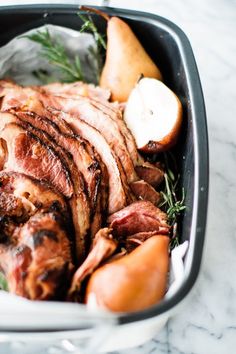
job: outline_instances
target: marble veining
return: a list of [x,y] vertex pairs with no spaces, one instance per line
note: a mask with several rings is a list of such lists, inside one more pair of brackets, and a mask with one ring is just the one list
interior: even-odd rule
[[[168,0],[147,0],[143,1],[133,0],[104,0],[102,1],[83,1],[83,3],[134,9],[158,14],[171,20],[181,27],[187,35],[191,43],[197,63],[201,79],[206,105],[208,121],[210,153],[210,184],[209,207],[207,233],[201,272],[196,284],[179,313],[169,320],[164,329],[152,340],[139,347],[119,352],[113,352],[113,354],[228,354],[235,353],[236,335],[236,222],[235,214],[236,210],[236,104],[236,59],[236,0],[187,0],[172,1]],[[45,354],[64,353],[61,347],[42,348],[34,351],[21,343],[15,343],[11,345],[0,346],[0,353],[30,353]],[[7,1],[2,0],[1,4],[17,3],[17,1]],[[18,1],[20,4],[33,1]],[[78,1],[67,1],[71,3],[81,3]],[[49,1],[53,3],[63,1]],[[71,352],[75,352],[71,346]],[[42,3],[47,1],[36,1]]]

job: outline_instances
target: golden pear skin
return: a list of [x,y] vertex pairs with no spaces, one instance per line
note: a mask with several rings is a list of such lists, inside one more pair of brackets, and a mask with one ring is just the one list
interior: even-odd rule
[[131,312],[145,309],[155,304],[161,300],[165,294],[167,283],[167,275],[169,267],[169,236],[158,235],[150,238],[128,255],[105,265],[97,269],[92,275],[88,283],[86,291],[86,303],[89,304],[90,299],[95,297],[97,305],[102,308],[108,309],[115,312]]
[[126,102],[131,91],[139,79],[142,74],[145,77],[155,78],[162,81],[162,76],[160,71],[145,50],[129,26],[122,20],[116,17],[113,17],[109,19],[107,27],[107,44],[106,59],[100,80],[100,87],[111,89],[111,100],[113,101]]

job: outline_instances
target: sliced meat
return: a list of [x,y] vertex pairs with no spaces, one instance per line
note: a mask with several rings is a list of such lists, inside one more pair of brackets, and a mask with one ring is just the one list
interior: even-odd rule
[[[34,135],[24,129],[20,125],[13,123],[4,124],[4,126],[0,133],[0,137],[4,142],[4,143],[7,148],[6,155],[7,153],[7,159],[4,165],[4,168],[9,171],[13,171],[26,174],[42,181],[48,182],[67,197],[70,198],[73,193],[73,187],[68,173],[65,167],[59,158],[51,148],[47,146]],[[0,113],[0,126],[3,121],[3,116],[5,121],[6,113]],[[7,118],[9,118],[9,114]]]
[[[79,107],[82,106],[82,116],[85,115],[84,120],[95,126],[98,124],[95,120],[95,112],[88,116],[87,111],[91,112],[100,111],[99,116],[100,123],[105,120],[109,126],[110,131],[110,124],[113,128],[112,130],[114,134],[116,128],[120,131],[118,135],[120,144],[119,146],[127,153],[128,151],[133,163],[136,167],[136,171],[131,173],[131,169],[133,172],[133,166],[127,167],[127,164],[125,170],[128,177],[128,182],[132,183],[139,180],[140,178],[155,187],[160,183],[161,177],[162,175],[160,170],[153,165],[145,161],[138,153],[134,138],[123,120],[121,110],[117,104],[111,103],[106,100],[99,101],[94,97],[91,96],[88,98],[81,96],[82,84],[78,85],[79,89],[73,84],[60,85],[55,83],[56,87],[50,89],[50,85],[45,87],[45,91],[55,94],[63,94],[63,97],[42,94],[44,91],[37,89],[38,93],[38,99],[37,96],[37,92],[28,88],[23,91],[28,94],[27,106],[28,104],[31,110],[43,113],[44,109],[39,102],[39,97],[45,106],[50,105],[57,108],[62,106],[62,102],[64,99],[64,107],[67,98],[67,103],[72,102],[69,106],[68,110],[75,114],[78,110],[78,105],[75,105],[75,102],[80,102]],[[140,188],[137,189],[136,184],[132,190],[138,199],[140,196]],[[151,188],[147,187],[148,193],[143,193],[142,199],[151,195]],[[113,144],[116,141],[115,148],[117,145],[117,141],[108,137],[105,131],[105,138]],[[19,93],[19,100],[18,105],[23,104],[21,93]],[[121,160],[123,155],[120,148],[120,152],[115,150]],[[153,191],[153,197],[146,200],[155,200]],[[89,105],[93,107],[93,110],[89,109]],[[88,91],[85,83],[85,92]],[[69,109],[72,104],[72,110]],[[93,118],[93,122],[89,120]],[[16,96],[13,97],[16,101]],[[85,105],[87,108],[83,108]],[[139,179],[136,173],[138,173]]]
[[98,231],[93,242],[92,248],[87,257],[83,263],[74,274],[71,287],[69,291],[69,298],[74,300],[78,297],[81,286],[82,281],[89,275],[99,266],[101,262],[105,260],[113,254],[118,246],[117,242],[113,238],[112,233],[112,229],[107,228],[103,228]]
[[125,176],[119,161],[102,135],[95,129],[89,125],[78,118],[64,112],[52,109],[53,114],[58,115],[68,123],[74,131],[75,133],[80,135],[87,140],[91,142],[95,149],[101,157],[107,169],[109,178],[109,187],[108,210],[109,214],[121,209],[128,204],[134,200],[134,198],[130,190]]
[[63,220],[57,212],[47,213],[38,212],[33,216],[21,227],[17,228],[12,236],[12,242],[10,246],[0,245],[0,267],[4,273],[8,282],[9,292],[32,299],[44,300],[49,299],[62,299],[65,295],[68,288],[73,267],[71,259],[71,252],[70,243],[63,227]]
[[[54,100],[53,107],[59,110],[61,110],[79,118],[100,132],[106,140],[119,159],[125,172],[128,183],[134,181],[138,179],[134,167],[133,163],[127,150],[123,135],[122,135],[116,122],[107,115],[93,105],[90,100],[85,97],[74,99],[66,96],[53,96]],[[45,105],[48,96],[50,99],[50,95],[43,94],[42,99]]]
[[129,236],[141,232],[156,231],[160,234],[168,234],[170,227],[167,223],[167,215],[158,208],[154,206],[151,202],[145,201],[137,201],[132,204],[108,217],[108,222],[109,226],[113,229],[114,236],[120,238],[118,239],[125,240]]
[[[126,147],[132,160],[135,169],[138,176],[145,181],[150,184],[155,188],[162,182],[163,178],[163,171],[159,169],[150,163],[144,161],[143,157],[139,154],[137,148],[134,137],[128,128],[123,118],[122,112],[118,103],[112,103],[108,101],[109,97],[108,95],[106,100],[105,92],[103,97],[97,97],[96,93],[92,92],[88,94],[87,84],[79,83],[78,85],[73,83],[71,84],[51,84],[43,87],[47,93],[50,93],[56,96],[61,96],[72,99],[76,99],[82,96],[87,96],[92,106],[93,106],[114,121],[116,125],[121,133],[125,141]],[[137,176],[135,176],[133,181],[137,180]]]
[[27,215],[27,210],[20,199],[13,195],[8,193],[4,192],[1,191],[0,198],[0,217],[5,216],[13,218],[17,220],[24,220]]
[[144,180],[148,183],[155,188],[157,188],[162,182],[164,178],[164,171],[161,169],[148,162],[144,162],[142,165],[138,166],[135,167],[137,173],[140,178]]
[[[63,134],[56,123],[58,123],[62,126],[62,121],[48,112],[50,119],[38,115],[38,114],[31,112],[13,111],[16,116],[22,120],[43,131],[51,136],[59,146],[70,153],[77,168],[82,174],[84,178],[90,202],[91,212],[91,233],[92,239],[101,226],[105,215],[102,210],[106,210],[108,194],[107,190],[108,176],[105,166],[92,147],[88,142],[77,135],[67,134]],[[64,121],[65,126],[64,129],[70,131],[67,127],[67,123]]]
[[74,97],[80,96],[85,97],[94,98],[98,100],[98,101],[102,101],[107,102],[110,98],[111,95],[110,90],[108,90],[92,84],[88,84],[81,81],[78,82],[70,83],[69,84],[65,83],[56,83],[48,84],[42,87],[46,92],[54,95],[58,95],[63,94],[65,93]]
[[8,172],[2,171],[0,174],[0,203],[2,206],[0,213],[2,215],[9,215],[9,213],[6,213],[7,207],[4,203],[4,195],[9,198],[13,200],[17,200],[17,207],[13,208],[15,213],[19,216],[26,214],[27,219],[35,213],[39,209],[59,211],[69,222],[70,217],[69,212],[66,201],[62,195],[53,190],[47,185],[42,183],[37,180],[23,174],[14,172]]
[[140,180],[130,184],[131,189],[138,199],[143,200],[149,201],[153,203],[154,205],[158,206],[159,203],[161,199],[161,195],[149,184],[146,182],[142,180]]
[[[63,194],[70,198],[70,203],[75,231],[76,245],[76,253],[78,261],[81,262],[85,256],[86,242],[90,243],[90,239],[88,232],[90,225],[90,212],[89,203],[84,188],[84,182],[82,176],[74,164],[70,156],[59,147],[47,134],[14,116],[6,113],[0,113],[0,126],[4,126],[4,121],[8,122],[10,119],[18,123],[7,123],[1,132],[0,136],[7,142],[9,146],[17,144],[13,142],[18,139],[18,135],[25,137],[25,139],[21,138],[20,142],[24,146],[19,145],[15,150],[11,148],[10,158],[5,165],[6,169],[27,174],[37,179],[46,181],[58,189],[52,177],[56,171],[57,174],[54,179],[60,177],[61,170],[57,171],[57,166],[53,163],[56,159],[47,161],[48,156],[45,152],[44,156],[41,150],[41,146],[50,151],[56,157],[58,162],[64,169],[67,173],[70,182],[71,192],[69,197],[62,188],[59,189]],[[16,131],[17,138],[13,139],[12,134],[13,126]],[[38,144],[35,151],[32,139],[36,140]],[[31,140],[27,139],[30,135]],[[14,164],[17,160],[17,165]]]

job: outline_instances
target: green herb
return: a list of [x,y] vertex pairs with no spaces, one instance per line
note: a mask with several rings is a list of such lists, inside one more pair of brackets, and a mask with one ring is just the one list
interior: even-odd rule
[[97,81],[98,83],[103,66],[104,62],[104,58],[106,50],[106,42],[104,38],[104,36],[99,33],[97,28],[94,23],[91,16],[87,15],[88,16],[81,15],[83,14],[78,13],[78,15],[83,22],[83,24],[80,30],[81,34],[83,32],[88,32],[92,33],[96,44],[95,48],[91,47],[90,51],[93,56],[97,62],[97,64],[98,72],[95,73]]
[[51,77],[47,70],[41,69],[37,69],[39,70],[34,70],[32,73],[33,75],[45,85],[49,84],[56,81],[56,78],[52,76]]
[[167,213],[168,219],[168,223],[172,226],[173,230],[173,235],[171,241],[171,249],[179,244],[178,238],[177,225],[178,218],[186,207],[184,204],[185,197],[184,188],[182,188],[182,194],[180,199],[177,195],[178,193],[178,187],[180,175],[178,173],[176,177],[176,175],[170,167],[172,161],[173,168],[176,168],[176,164],[175,160],[171,154],[166,154],[165,152],[164,157],[165,163],[165,167],[166,171],[164,175],[164,182],[165,186],[163,191],[160,192],[162,197],[162,203],[158,206]]
[[86,32],[84,31],[91,32],[93,35],[98,48],[101,49],[102,47],[105,51],[106,49],[106,41],[104,40],[104,36],[99,33],[93,21],[91,16],[88,15],[87,17],[78,13],[78,15],[83,22],[83,24],[80,30],[80,32]]
[[42,53],[41,51],[42,56],[46,58],[49,62],[59,68],[59,69],[63,75],[63,79],[67,82],[71,82],[83,80],[83,77],[81,69],[80,60],[77,55],[73,60],[69,58],[66,53],[65,49],[61,43],[58,39],[53,40],[47,28],[45,31],[38,31],[30,35],[24,37],[29,39],[41,45],[42,47]]
[[3,273],[0,272],[0,290],[3,290],[8,291],[8,285],[5,277]]

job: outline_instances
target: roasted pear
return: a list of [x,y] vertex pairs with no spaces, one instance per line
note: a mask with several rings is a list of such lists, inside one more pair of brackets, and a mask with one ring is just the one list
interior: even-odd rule
[[124,21],[116,17],[112,17],[108,20],[107,31],[107,47],[105,64],[102,71],[100,81],[100,86],[111,90],[111,100],[113,101],[126,102],[131,91],[139,79],[141,75],[146,77],[155,78],[161,80],[162,76],[160,71],[156,65],[147,53],[131,29]]
[[167,150],[173,146],[176,142],[180,131],[182,120],[182,105],[179,99],[174,92],[167,87],[164,83],[158,80],[149,78],[142,78],[132,91],[127,102],[124,114],[124,119],[128,127],[134,136],[138,149],[147,153],[155,153]]
[[95,304],[99,307],[111,310],[117,312],[130,312],[144,309],[159,302],[165,294],[167,282],[167,276],[169,265],[169,255],[168,251],[169,243],[169,237],[160,235],[151,237],[129,254],[117,260],[107,264],[97,269],[92,275],[88,283],[86,291],[86,302],[91,308]]

